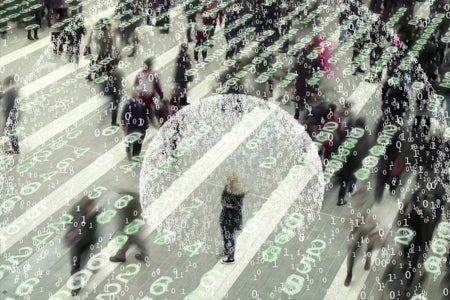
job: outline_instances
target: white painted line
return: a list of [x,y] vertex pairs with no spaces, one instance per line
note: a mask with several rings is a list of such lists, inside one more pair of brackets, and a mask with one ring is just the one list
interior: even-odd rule
[[380,88],[379,84],[373,83],[369,83],[365,81],[362,81],[354,91],[348,99],[348,100],[352,105],[352,111],[358,114],[371,97],[375,94],[376,90]]
[[[282,218],[287,214],[288,210],[297,199],[306,185],[315,175],[319,175],[318,170],[322,169],[320,158],[304,165],[298,172],[291,169],[286,177],[263,205],[257,212],[252,219],[249,220],[246,228],[253,228],[257,229],[258,234],[250,230],[243,230],[237,239],[236,244],[238,245],[235,257],[236,261],[235,265],[223,265],[220,261],[208,272],[204,276],[208,277],[208,288],[200,284],[184,299],[223,299],[229,290],[273,231]],[[321,207],[316,207],[318,213]],[[311,144],[310,148],[315,149]]]
[[[56,82],[77,70],[73,64],[68,63],[64,65],[58,69],[49,73],[30,83],[20,89],[20,94],[23,99],[22,101],[27,101],[23,98],[27,98],[33,94],[39,91],[44,89],[50,85]],[[88,66],[90,61],[82,57],[79,64],[78,68],[82,68]]]

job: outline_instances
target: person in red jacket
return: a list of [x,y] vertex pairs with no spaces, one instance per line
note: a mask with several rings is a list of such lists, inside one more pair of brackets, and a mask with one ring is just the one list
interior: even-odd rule
[[134,84],[139,101],[145,106],[146,113],[150,120],[152,117],[151,110],[154,105],[158,110],[160,105],[160,101],[164,97],[160,82],[159,75],[153,69],[153,58],[147,58],[144,62],[143,70],[138,73]]

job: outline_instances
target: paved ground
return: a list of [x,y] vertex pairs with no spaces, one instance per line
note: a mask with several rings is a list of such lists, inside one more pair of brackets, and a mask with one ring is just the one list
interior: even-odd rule
[[[49,45],[50,29],[40,31],[40,41],[28,42],[24,28],[12,28],[0,46],[2,79],[8,74],[16,73],[23,86],[20,131],[21,154],[13,156],[1,154],[0,159],[4,179],[1,192],[1,243],[0,276],[2,299],[68,299],[72,288],[82,286],[79,299],[377,299],[404,299],[402,284],[397,279],[386,285],[379,282],[393,258],[386,255],[395,245],[398,204],[408,198],[409,183],[405,181],[404,192],[386,196],[381,205],[373,205],[373,178],[358,183],[357,191],[349,198],[346,206],[336,207],[337,188],[327,189],[319,212],[320,186],[314,164],[299,165],[297,175],[289,173],[295,164],[295,149],[305,146],[299,140],[289,141],[286,137],[302,137],[281,130],[296,128],[291,118],[285,124],[277,121],[294,114],[293,102],[281,100],[292,90],[277,87],[273,96],[268,99],[272,111],[248,110],[249,120],[236,119],[234,135],[217,126],[223,116],[202,120],[207,126],[182,137],[194,143],[176,162],[154,165],[163,174],[151,182],[156,193],[152,198],[160,214],[150,215],[153,221],[139,229],[150,254],[150,261],[142,264],[134,258],[135,250],[129,251],[126,263],[110,263],[108,257],[114,254],[122,234],[118,226],[119,192],[124,190],[137,191],[145,153],[129,162],[125,156],[122,130],[110,126],[109,100],[99,94],[98,86],[84,79],[89,61],[82,59],[79,66],[67,63],[67,57],[54,55]],[[125,57],[120,67],[131,84],[145,57],[154,56],[157,70],[160,74],[165,95],[169,95],[173,88],[174,61],[180,42],[185,40],[186,21],[179,5],[171,10],[171,29],[168,35],[162,35],[156,27],[141,27],[141,43],[136,58]],[[62,241],[65,225],[71,221],[70,207],[87,193],[98,200],[101,213],[100,237],[86,266],[77,276],[71,278],[69,250]],[[250,193],[245,198],[244,229],[237,239],[236,265],[220,265],[218,256],[221,251],[221,238],[218,226],[219,200],[229,170],[237,170]],[[338,103],[340,99],[352,99],[354,113],[366,117],[370,130],[380,114],[380,85],[364,82],[364,75],[347,75],[349,49],[335,67],[335,78],[321,80],[320,86],[327,100]],[[363,271],[364,255],[360,255],[354,268],[352,285],[344,287],[347,251],[351,224],[369,208],[375,210],[387,237],[384,248],[374,250],[371,270]],[[208,76],[224,66],[224,55],[218,56],[205,66],[197,65],[198,74],[190,87],[189,100],[194,108],[200,99],[213,94],[218,84]],[[337,6],[320,7],[316,23],[329,22],[322,30],[337,46],[337,23],[333,16]],[[424,285],[411,293],[425,293],[422,299],[436,299],[445,295],[445,290],[439,288],[441,277],[429,276]],[[86,22],[92,25],[101,17],[112,13],[114,5],[91,1],[89,8],[98,6],[97,10],[85,9]],[[250,95],[263,95],[267,87],[248,74],[242,82]],[[293,24],[297,30],[291,43],[291,48],[314,28],[302,17]],[[275,79],[283,78],[293,64],[289,55],[275,52],[275,59],[283,64]],[[148,132],[144,148],[148,148],[157,129],[153,127]],[[212,54],[225,44],[224,38],[207,51]],[[241,68],[251,60],[244,55]],[[284,201],[273,197],[280,192]]]

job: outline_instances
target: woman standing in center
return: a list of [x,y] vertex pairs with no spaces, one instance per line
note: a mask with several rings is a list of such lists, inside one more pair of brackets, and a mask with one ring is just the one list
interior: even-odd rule
[[242,224],[242,202],[247,191],[243,190],[239,182],[236,174],[233,173],[227,177],[227,182],[224,190],[222,193],[221,201],[222,209],[220,217],[220,224],[224,241],[224,254],[226,256],[221,262],[225,264],[231,264],[235,262],[234,256],[235,252],[235,230],[241,230]]

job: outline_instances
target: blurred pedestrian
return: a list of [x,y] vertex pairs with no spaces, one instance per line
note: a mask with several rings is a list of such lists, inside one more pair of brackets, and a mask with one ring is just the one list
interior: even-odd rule
[[46,11],[47,27],[51,27],[52,26],[53,12],[53,1],[55,0],[44,0],[44,4]]
[[169,16],[170,2],[172,1],[166,0],[155,0],[156,6],[156,21],[155,26],[159,27],[161,33],[166,34],[168,34],[170,29],[170,14]]
[[[70,213],[73,217],[71,224],[70,224],[65,236],[65,244],[71,248],[70,252],[71,264],[71,275],[77,273],[81,268],[81,264],[87,256],[90,248],[94,246],[97,241],[97,234],[96,236],[97,224],[96,219],[98,215],[97,201],[86,196],[84,196],[80,201],[80,202],[73,206]],[[72,291],[73,297],[79,293],[80,289],[76,289]]]
[[[217,16],[218,18],[217,9],[217,2],[212,0],[207,0],[206,5],[204,9],[203,16],[204,23],[206,30],[207,41],[211,40],[214,36],[215,30],[217,23]],[[209,47],[213,47],[213,43],[209,43]]]
[[243,199],[247,191],[243,190],[235,173],[233,173],[227,177],[225,188],[222,193],[221,201],[222,209],[220,217],[220,224],[224,241],[224,254],[226,257],[221,262],[225,264],[231,264],[235,262],[235,232],[241,229],[242,225],[242,205]]
[[125,104],[123,108],[121,120],[123,130],[126,137],[126,151],[128,159],[131,160],[131,158],[135,156],[139,156],[141,151],[144,138],[149,125],[144,106],[137,99],[135,93]]
[[359,218],[354,221],[355,223],[351,232],[350,235],[352,241],[349,247],[349,250],[347,258],[347,275],[344,282],[344,286],[349,286],[351,282],[352,278],[352,274],[354,262],[358,251],[365,244],[367,244],[364,269],[369,271],[371,263],[371,254],[375,246],[381,243],[382,239],[380,235],[380,229],[378,223],[376,214],[369,213],[365,218]]
[[180,51],[178,55],[176,60],[174,80],[178,86],[176,89],[180,91],[181,95],[179,97],[179,105],[182,106],[188,105],[187,98],[187,87],[189,82],[193,81],[193,75],[187,75],[187,71],[191,69],[191,60],[187,51],[188,49],[188,43],[182,43],[180,47]]
[[192,28],[195,24],[196,9],[200,2],[200,0],[193,0],[191,1],[186,1],[188,2],[184,4],[184,12],[186,16],[187,20],[187,24],[186,35],[188,43],[192,42],[193,41],[192,36]]
[[67,27],[64,29],[66,38],[68,42],[67,49],[69,62],[75,62],[78,66],[80,54],[80,47],[82,36],[86,34],[86,29],[82,15],[78,13],[73,21],[69,23]]
[[105,95],[109,96],[111,101],[111,114],[112,112],[111,121],[111,126],[118,126],[117,122],[118,108],[124,93],[124,87],[123,85],[126,80],[122,72],[116,66],[112,69],[108,75],[108,79],[104,83],[104,91]]
[[194,28],[195,32],[196,42],[194,50],[194,58],[197,63],[199,60],[199,53],[201,52],[204,61],[206,59],[207,55],[207,44],[206,46],[207,38],[207,32],[206,27],[202,13],[200,11],[196,13],[195,20],[195,24]]
[[[31,13],[30,17],[33,17],[31,21],[25,23],[26,27],[31,26],[34,28],[27,30],[28,34],[27,36],[28,40],[37,40],[39,39],[38,34],[38,29],[41,28],[42,24],[42,20],[44,13],[44,9],[43,5],[41,5],[34,8],[29,8]],[[34,36],[34,38],[31,33],[33,30]],[[30,5],[30,3],[27,4]]]
[[307,80],[311,78],[315,71],[316,71],[320,68],[319,61],[309,56],[313,49],[312,47],[307,47],[299,53],[295,67],[295,71],[297,75],[295,86],[295,110],[294,119],[299,120],[301,112],[304,111],[307,105],[311,105],[312,99],[314,99],[318,92],[317,86],[308,84]]
[[[364,130],[364,135],[360,138],[358,140],[355,146],[346,157],[346,161],[337,176],[340,183],[340,189],[339,189],[337,205],[341,206],[346,204],[345,197],[347,193],[351,193],[354,191],[356,184],[356,178],[354,175],[354,173],[361,165],[362,160],[366,157],[369,147],[369,137],[365,129],[365,121],[363,118],[359,118],[355,121],[354,128]],[[345,151],[340,146],[334,152],[337,156],[340,151]],[[351,131],[352,129],[348,130]]]
[[164,97],[160,82],[160,78],[159,74],[154,71],[153,66],[154,62],[153,58],[147,58],[144,62],[143,68],[137,75],[134,84],[138,99],[140,99],[140,102],[144,105],[146,114],[150,120],[153,118],[152,114],[152,110],[155,106],[159,107],[160,103],[159,103]]
[[[119,210],[121,223],[119,228],[123,228],[123,232],[127,235],[127,240],[120,250],[119,249],[115,255],[110,257],[110,261],[115,262],[126,262],[126,253],[129,249],[131,245],[135,244],[139,249],[140,252],[135,255],[135,258],[141,261],[149,261],[148,252],[145,245],[144,241],[140,234],[141,230],[141,225],[145,224],[145,221],[141,219],[142,210],[139,198],[139,193],[127,192],[120,193],[123,195],[129,196],[133,199],[127,202],[126,206]],[[138,228],[138,230],[132,230],[131,227]]]
[[66,0],[55,0],[51,3],[53,3],[54,21],[56,23],[58,23],[64,20],[68,15],[68,7],[65,1]]
[[15,79],[12,75],[5,78],[4,83],[4,91],[1,96],[3,99],[2,103],[4,115],[5,124],[4,125],[4,134],[9,137],[12,150],[6,151],[7,154],[19,154],[19,145],[18,136],[16,130],[17,124],[19,120],[19,90],[15,83]]
[[382,113],[382,117],[376,129],[377,135],[382,129],[383,124],[395,124],[401,126],[403,125],[403,121],[409,108],[409,97],[410,97],[408,89],[405,83],[401,82],[398,85],[397,83],[389,84],[389,79],[382,88],[382,102],[381,107]]

